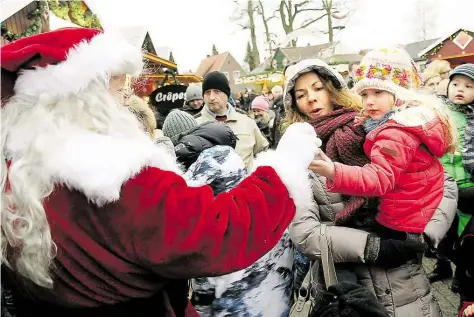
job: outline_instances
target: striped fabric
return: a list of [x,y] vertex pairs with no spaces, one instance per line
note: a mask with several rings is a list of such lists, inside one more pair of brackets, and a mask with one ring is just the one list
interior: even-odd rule
[[470,78],[474,81],[474,64],[465,64],[457,66],[451,73],[450,76],[451,79],[454,75],[461,75],[466,76]]
[[466,170],[472,175],[474,171],[474,105],[472,104],[468,106],[469,110],[466,116],[467,121],[466,126],[464,139],[463,160],[463,164]]

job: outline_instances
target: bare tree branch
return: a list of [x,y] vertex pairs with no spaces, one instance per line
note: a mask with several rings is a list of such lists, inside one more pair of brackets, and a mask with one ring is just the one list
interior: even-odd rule
[[302,9],[298,11],[298,13],[302,12],[311,11],[325,11],[325,9],[323,8],[304,8],[306,9]]
[[284,4],[288,12],[290,11],[290,7],[292,6],[289,7],[286,1],[282,0],[282,1]]
[[327,13],[325,14],[324,14],[317,18],[311,20],[301,25],[302,26],[298,29],[302,29],[305,28],[314,23],[320,20],[328,15]]

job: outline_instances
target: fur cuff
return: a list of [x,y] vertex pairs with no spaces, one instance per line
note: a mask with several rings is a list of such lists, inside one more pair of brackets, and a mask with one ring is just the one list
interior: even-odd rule
[[288,190],[290,196],[293,200],[297,209],[297,212],[306,212],[314,204],[311,183],[308,174],[309,173],[307,169],[300,169],[295,167],[291,159],[283,157],[274,151],[269,150],[260,154],[259,154],[254,164],[254,169],[260,166],[269,166],[273,168],[280,178]]

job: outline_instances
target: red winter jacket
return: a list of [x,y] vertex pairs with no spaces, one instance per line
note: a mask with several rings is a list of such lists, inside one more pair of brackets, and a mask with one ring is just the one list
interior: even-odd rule
[[363,149],[372,162],[362,167],[352,166],[335,163],[335,177],[333,181],[328,180],[327,185],[329,191],[356,196],[381,197],[381,202],[376,219],[382,225],[395,230],[416,233],[422,233],[426,225],[433,215],[443,196],[443,167],[437,158],[445,154],[447,147],[445,130],[439,119],[434,112],[423,106],[416,106],[397,113],[388,122],[368,133]]

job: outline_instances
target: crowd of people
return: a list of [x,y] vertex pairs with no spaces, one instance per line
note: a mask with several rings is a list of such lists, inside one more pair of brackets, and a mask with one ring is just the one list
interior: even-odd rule
[[[251,316],[308,317],[353,316],[376,317],[434,317],[443,316],[429,283],[452,277],[452,263],[455,267],[452,290],[460,295],[459,316],[474,316],[474,225],[472,220],[474,191],[474,64],[459,65],[453,69],[446,61],[431,62],[422,74],[406,51],[397,47],[375,49],[367,53],[346,78],[320,59],[304,59],[285,68],[285,83],[259,95],[249,91],[233,94],[225,74],[218,72],[207,73],[201,85],[188,86],[184,107],[169,112],[159,130],[154,112],[140,97],[122,93],[126,74],[139,75],[143,68],[141,51],[120,34],[83,28],[67,28],[20,39],[1,47],[2,101],[1,131],[2,149],[2,315],[24,317],[42,314],[49,316]],[[435,257],[438,265],[433,272],[425,272],[422,263],[423,256]]]

